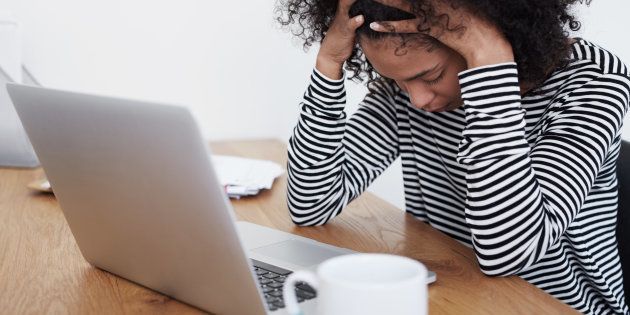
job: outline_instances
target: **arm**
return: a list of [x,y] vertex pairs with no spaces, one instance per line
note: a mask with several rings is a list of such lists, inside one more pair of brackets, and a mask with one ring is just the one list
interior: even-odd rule
[[505,63],[468,70],[460,74],[467,123],[457,160],[467,167],[467,189],[466,217],[472,233],[474,249],[483,272],[489,275],[511,275],[527,268],[541,259],[552,245],[558,241],[579,212],[615,140],[619,137],[623,119],[628,109],[630,82],[628,77],[612,74],[590,73],[589,81],[571,92],[560,101],[558,111],[531,150],[526,140],[516,63]]
[[344,80],[331,80],[315,69],[311,77],[311,83],[304,95],[298,122],[289,141],[288,160],[288,183],[287,200],[292,220],[298,225],[321,225],[339,214],[347,204],[362,193],[376,177],[382,173],[398,156],[398,143],[392,89],[384,84],[378,84],[374,90],[367,95],[357,111],[347,122],[343,110],[345,106]]

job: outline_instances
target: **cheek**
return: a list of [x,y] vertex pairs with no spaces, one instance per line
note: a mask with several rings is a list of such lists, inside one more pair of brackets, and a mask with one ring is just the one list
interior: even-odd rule
[[444,83],[444,89],[443,93],[450,95],[459,95],[461,91],[458,78],[456,74],[452,76],[448,77]]
[[449,70],[449,72],[445,74],[444,81],[440,86],[440,91],[439,93],[451,99],[455,99],[460,97],[461,93],[461,88],[460,88],[458,75],[459,71],[454,67]]
[[461,88],[459,84],[459,79],[458,74],[463,71],[467,70],[467,65],[465,60],[461,57],[460,57],[456,59],[456,61],[453,66],[453,67],[449,70],[453,72],[452,75],[453,79],[451,83],[451,88],[457,92],[453,94],[456,94],[460,99],[461,97]]

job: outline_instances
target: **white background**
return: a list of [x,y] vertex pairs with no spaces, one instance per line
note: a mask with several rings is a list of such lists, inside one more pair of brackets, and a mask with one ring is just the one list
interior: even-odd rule
[[[185,105],[194,111],[208,139],[278,138],[286,141],[296,120],[298,105],[314,62],[316,47],[305,53],[298,42],[279,29],[273,18],[274,0],[224,1],[194,0],[165,1],[161,0],[0,0],[0,10],[12,10],[22,23],[24,40],[24,62],[45,86],[57,88]],[[584,28],[577,34],[608,49],[630,63],[630,41],[626,29],[630,2],[626,0],[594,0],[590,7],[579,8]],[[396,163],[375,182],[371,190],[400,208],[404,208],[400,164]],[[349,104],[348,109],[351,113],[365,92],[364,87],[348,84]],[[625,128],[624,138],[630,139],[630,128]]]

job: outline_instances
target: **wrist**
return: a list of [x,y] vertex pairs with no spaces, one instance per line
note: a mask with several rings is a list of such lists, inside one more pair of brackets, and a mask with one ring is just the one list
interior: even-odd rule
[[511,62],[515,62],[513,51],[511,45],[507,44],[508,45],[495,45],[494,47],[490,47],[486,49],[478,49],[472,52],[468,56],[464,56],[466,60],[469,69],[490,65]]
[[316,62],[316,69],[321,73],[327,77],[333,80],[340,80],[343,76],[343,62],[340,63],[324,56],[318,54]]

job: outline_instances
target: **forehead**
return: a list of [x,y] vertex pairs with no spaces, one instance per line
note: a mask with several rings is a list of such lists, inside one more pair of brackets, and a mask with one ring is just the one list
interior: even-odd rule
[[439,47],[431,47],[413,40],[408,40],[405,44],[399,36],[393,36],[375,40],[361,40],[360,43],[361,48],[368,60],[379,74],[388,78],[396,80],[404,80],[412,77],[421,72],[441,65],[447,61],[448,57],[448,53]]

